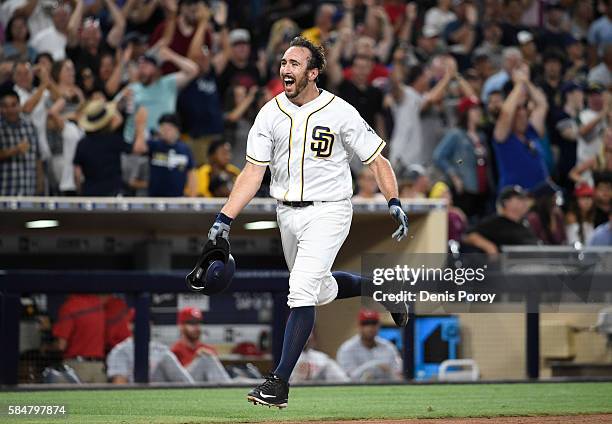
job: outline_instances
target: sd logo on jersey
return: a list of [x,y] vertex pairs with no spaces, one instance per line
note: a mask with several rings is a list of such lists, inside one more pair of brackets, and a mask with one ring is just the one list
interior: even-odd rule
[[315,157],[320,158],[327,158],[331,156],[332,152],[333,145],[335,138],[329,127],[317,126],[313,127],[312,135],[311,150],[315,153]]

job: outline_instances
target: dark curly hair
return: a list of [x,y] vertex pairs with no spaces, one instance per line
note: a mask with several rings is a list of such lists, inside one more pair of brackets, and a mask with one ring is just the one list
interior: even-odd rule
[[14,41],[14,38],[12,32],[12,28],[16,20],[23,20],[25,24],[26,28],[26,41],[30,39],[30,32],[27,26],[27,19],[20,15],[16,15],[11,18],[8,22],[5,31],[5,40],[6,42],[10,42]]
[[309,40],[301,36],[296,36],[290,43],[289,47],[301,47],[305,48],[309,50],[312,56],[308,59],[307,69],[318,69],[319,73],[323,73],[326,67],[326,60],[323,48],[322,46],[318,46],[313,43]]

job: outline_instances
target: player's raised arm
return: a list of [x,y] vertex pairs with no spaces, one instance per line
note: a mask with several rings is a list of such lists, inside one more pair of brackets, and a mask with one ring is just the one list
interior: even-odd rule
[[266,166],[256,165],[247,161],[245,167],[237,178],[228,200],[217,217],[207,236],[215,245],[218,236],[228,239],[231,224],[233,220],[251,200],[257,192],[260,186],[266,170]]

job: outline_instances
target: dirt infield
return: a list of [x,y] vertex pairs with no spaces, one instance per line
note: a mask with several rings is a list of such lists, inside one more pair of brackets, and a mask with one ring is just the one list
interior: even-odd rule
[[[564,416],[548,417],[537,416],[531,417],[505,417],[483,418],[441,419],[418,419],[396,420],[366,420],[344,421],[327,421],[287,422],[282,424],[345,424],[349,423],[356,424],[612,424],[612,414],[607,414],[603,415]],[[280,424],[271,422],[266,424]]]

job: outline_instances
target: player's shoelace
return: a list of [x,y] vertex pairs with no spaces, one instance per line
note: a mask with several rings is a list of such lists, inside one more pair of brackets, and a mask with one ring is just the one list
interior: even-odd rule
[[278,383],[282,383],[278,377],[272,374],[266,377],[266,381],[263,382],[259,387],[260,392],[263,391],[267,394],[272,394],[276,395],[277,389],[277,385]]

